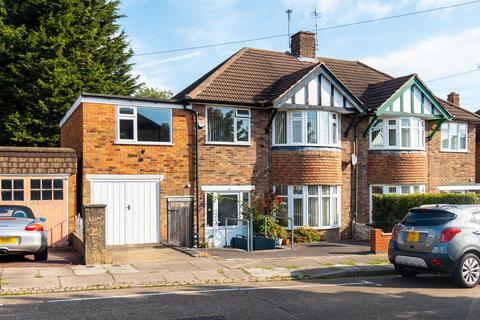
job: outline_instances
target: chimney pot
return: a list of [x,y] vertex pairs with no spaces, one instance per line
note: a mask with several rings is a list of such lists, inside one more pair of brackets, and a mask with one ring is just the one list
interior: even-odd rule
[[316,55],[316,36],[314,32],[300,31],[291,36],[291,53],[295,56],[300,58],[301,57],[315,59]]
[[460,104],[460,96],[459,94],[455,92],[451,92],[447,97],[447,101],[455,105],[459,106]]

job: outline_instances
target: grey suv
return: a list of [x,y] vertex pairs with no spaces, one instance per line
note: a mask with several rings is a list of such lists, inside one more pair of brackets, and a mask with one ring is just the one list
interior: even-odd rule
[[402,221],[393,228],[388,254],[390,262],[394,264],[397,273],[404,277],[413,277],[422,272],[437,272],[451,274],[453,279],[459,286],[469,288],[474,287],[478,284],[480,277],[480,205],[430,205],[411,209]]

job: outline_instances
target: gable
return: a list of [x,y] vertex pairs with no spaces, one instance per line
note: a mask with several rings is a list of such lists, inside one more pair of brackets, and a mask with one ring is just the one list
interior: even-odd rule
[[[318,64],[315,68],[311,68],[303,77],[299,79],[274,101],[274,106],[278,108],[286,104],[297,105],[340,108],[353,112],[363,112],[363,107],[361,102],[346,89],[343,85],[328,69],[324,64]],[[281,81],[277,86],[282,86]]]

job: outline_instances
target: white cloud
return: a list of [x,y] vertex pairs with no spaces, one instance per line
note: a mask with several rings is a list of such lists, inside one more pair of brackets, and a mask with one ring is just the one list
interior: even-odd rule
[[[137,70],[138,69],[144,69],[148,67],[149,68],[153,66],[159,65],[172,62],[176,62],[193,58],[201,55],[204,53],[201,51],[195,51],[190,53],[189,53],[162,59],[158,59],[159,55],[151,55],[147,60],[147,62],[139,63],[135,66]],[[143,56],[146,57],[148,56]]]

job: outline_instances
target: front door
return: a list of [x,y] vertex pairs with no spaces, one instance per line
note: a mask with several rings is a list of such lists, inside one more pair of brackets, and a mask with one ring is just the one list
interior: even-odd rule
[[241,211],[242,203],[248,200],[249,195],[248,192],[208,192],[206,196],[206,240],[209,246],[220,247],[229,246],[232,237],[247,235],[247,223],[243,221],[237,220],[242,218]]

